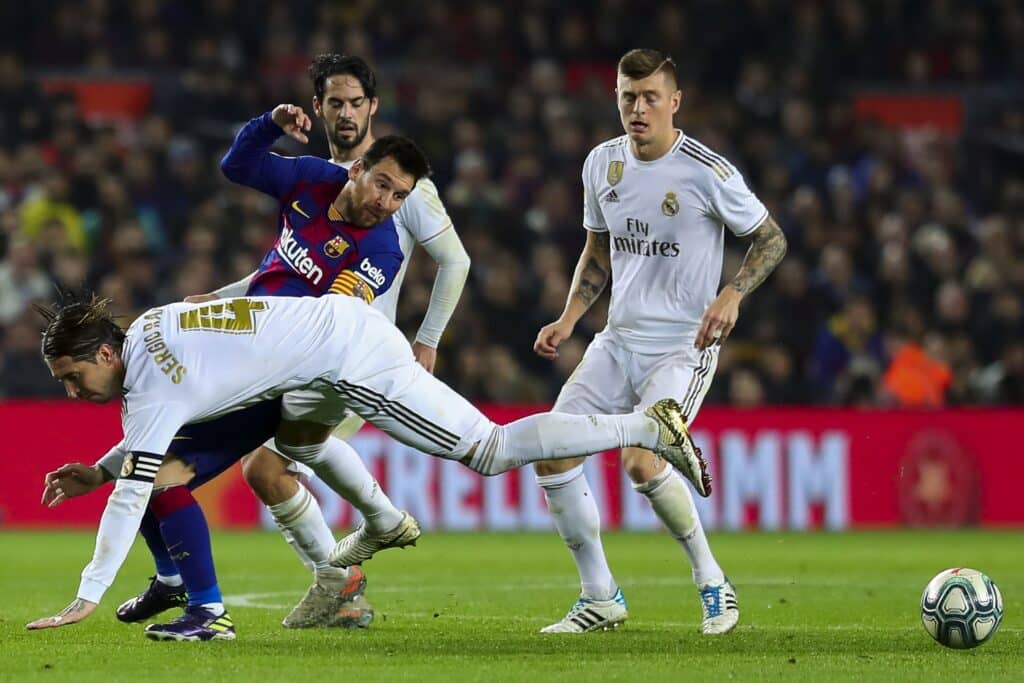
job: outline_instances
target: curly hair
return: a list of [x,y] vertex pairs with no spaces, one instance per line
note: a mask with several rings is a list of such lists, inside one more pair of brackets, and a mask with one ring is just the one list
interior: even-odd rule
[[47,323],[42,335],[42,355],[49,360],[69,355],[74,361],[94,360],[101,345],[108,344],[120,354],[126,335],[107,307],[111,299],[100,299],[95,293],[58,288],[60,301],[49,306],[34,305],[36,310]]
[[344,74],[352,76],[358,80],[362,86],[365,96],[372,100],[376,95],[377,82],[375,74],[366,61],[359,57],[332,53],[325,53],[316,56],[308,68],[308,72],[314,87],[314,92],[319,101],[324,97],[326,79],[331,76]]

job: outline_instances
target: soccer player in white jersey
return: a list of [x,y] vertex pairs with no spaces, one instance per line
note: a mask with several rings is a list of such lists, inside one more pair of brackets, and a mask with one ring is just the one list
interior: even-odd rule
[[[616,87],[620,118],[626,134],[595,147],[583,167],[585,246],[576,268],[565,308],[559,319],[540,329],[534,351],[550,360],[612,277],[608,326],[593,339],[581,362],[560,393],[553,410],[574,413],[599,412],[618,413],[645,407],[666,394],[680,400],[688,426],[695,419],[715,370],[720,346],[737,321],[740,302],[771,273],[786,251],[786,237],[731,163],[672,125],[681,100],[673,61],[658,50],[639,49],[628,52],[619,62]],[[534,465],[554,522],[573,557],[581,577],[582,595],[564,619],[541,630],[550,633],[581,633],[615,627],[627,619],[626,602],[608,566],[601,542],[599,513],[578,459]],[[642,493],[689,558],[703,607],[702,631],[707,634],[727,633],[737,624],[739,613],[735,591],[711,552],[689,490],[679,475],[648,451],[625,448],[621,458],[636,491]],[[740,272],[715,296],[722,270],[724,227],[751,243]]]
[[[41,351],[53,376],[65,386],[69,397],[100,403],[122,400],[123,448],[129,453],[100,521],[93,558],[83,572],[77,598],[58,614],[28,623],[30,630],[57,627],[79,622],[92,614],[126,558],[149,502],[189,482],[189,471],[167,454],[175,436],[184,426],[211,420],[302,388],[336,396],[338,410],[352,410],[401,442],[420,451],[459,462],[484,475],[494,475],[539,459],[563,458],[628,446],[650,447],[684,471],[705,496],[704,465],[687,432],[678,403],[666,398],[645,411],[619,415],[542,413],[500,427],[417,363],[404,337],[385,316],[354,297],[250,297],[198,304],[176,303],[148,310],[123,333],[106,309],[106,302],[89,296],[69,299],[43,313],[47,321]],[[301,461],[311,453],[301,444],[304,407],[282,402],[275,442],[282,452]]]
[[[314,584],[283,621],[284,627],[299,628],[352,623],[353,619],[337,620],[334,615],[340,610],[349,615],[357,610],[370,611],[364,600],[355,605],[344,603],[346,577],[336,569],[316,565],[311,557],[323,560],[334,547],[334,537],[315,498],[301,482],[298,475],[311,475],[309,468],[281,456],[269,442],[243,460],[244,477],[272,515],[288,542],[314,575]],[[388,292],[374,300],[372,305],[394,322],[399,294],[413,249],[419,243],[439,266],[428,306],[412,346],[415,357],[426,370],[433,372],[440,338],[458,303],[471,262],[439,197],[437,188],[429,178],[422,178],[393,217],[404,261]],[[331,53],[317,56],[308,69],[314,89],[313,110],[324,126],[333,162],[348,168],[373,144],[372,119],[378,108],[376,75],[362,58]],[[345,442],[364,422],[352,413],[337,428],[331,444],[331,457],[338,458],[351,483],[343,494],[360,511],[364,520],[356,534],[345,541],[351,548],[361,547],[355,562],[368,558],[375,550],[413,543],[421,531],[412,516],[395,509],[353,449]],[[203,297],[191,297],[186,301],[201,301],[246,294],[247,278]]]

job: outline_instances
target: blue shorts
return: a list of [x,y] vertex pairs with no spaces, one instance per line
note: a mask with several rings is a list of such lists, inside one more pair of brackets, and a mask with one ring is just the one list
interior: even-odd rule
[[239,411],[233,412],[211,421],[186,425],[175,436],[167,454],[192,465],[197,475],[187,485],[191,489],[195,489],[223,472],[274,435],[280,422],[281,398],[259,403]]

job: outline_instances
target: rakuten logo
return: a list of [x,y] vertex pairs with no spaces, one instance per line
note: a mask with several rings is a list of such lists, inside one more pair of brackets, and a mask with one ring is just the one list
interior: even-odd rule
[[308,248],[300,245],[295,239],[293,230],[286,224],[282,230],[276,249],[279,254],[294,270],[303,275],[314,284],[319,285],[323,276],[323,271],[309,255]]
[[383,286],[386,281],[386,276],[381,269],[371,264],[365,257],[360,263],[360,270],[379,287]]

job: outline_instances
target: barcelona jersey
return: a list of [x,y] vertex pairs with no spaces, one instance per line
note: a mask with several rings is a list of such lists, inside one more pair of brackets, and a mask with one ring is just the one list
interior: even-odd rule
[[403,260],[396,229],[391,218],[369,228],[356,226],[342,218],[332,204],[349,178],[347,169],[313,156],[285,157],[269,152],[270,148],[284,131],[272,121],[270,112],[252,120],[241,129],[221,163],[226,178],[276,197],[280,207],[278,240],[261,262],[247,292],[251,296],[317,296],[334,293],[356,296],[369,302],[389,289]]

